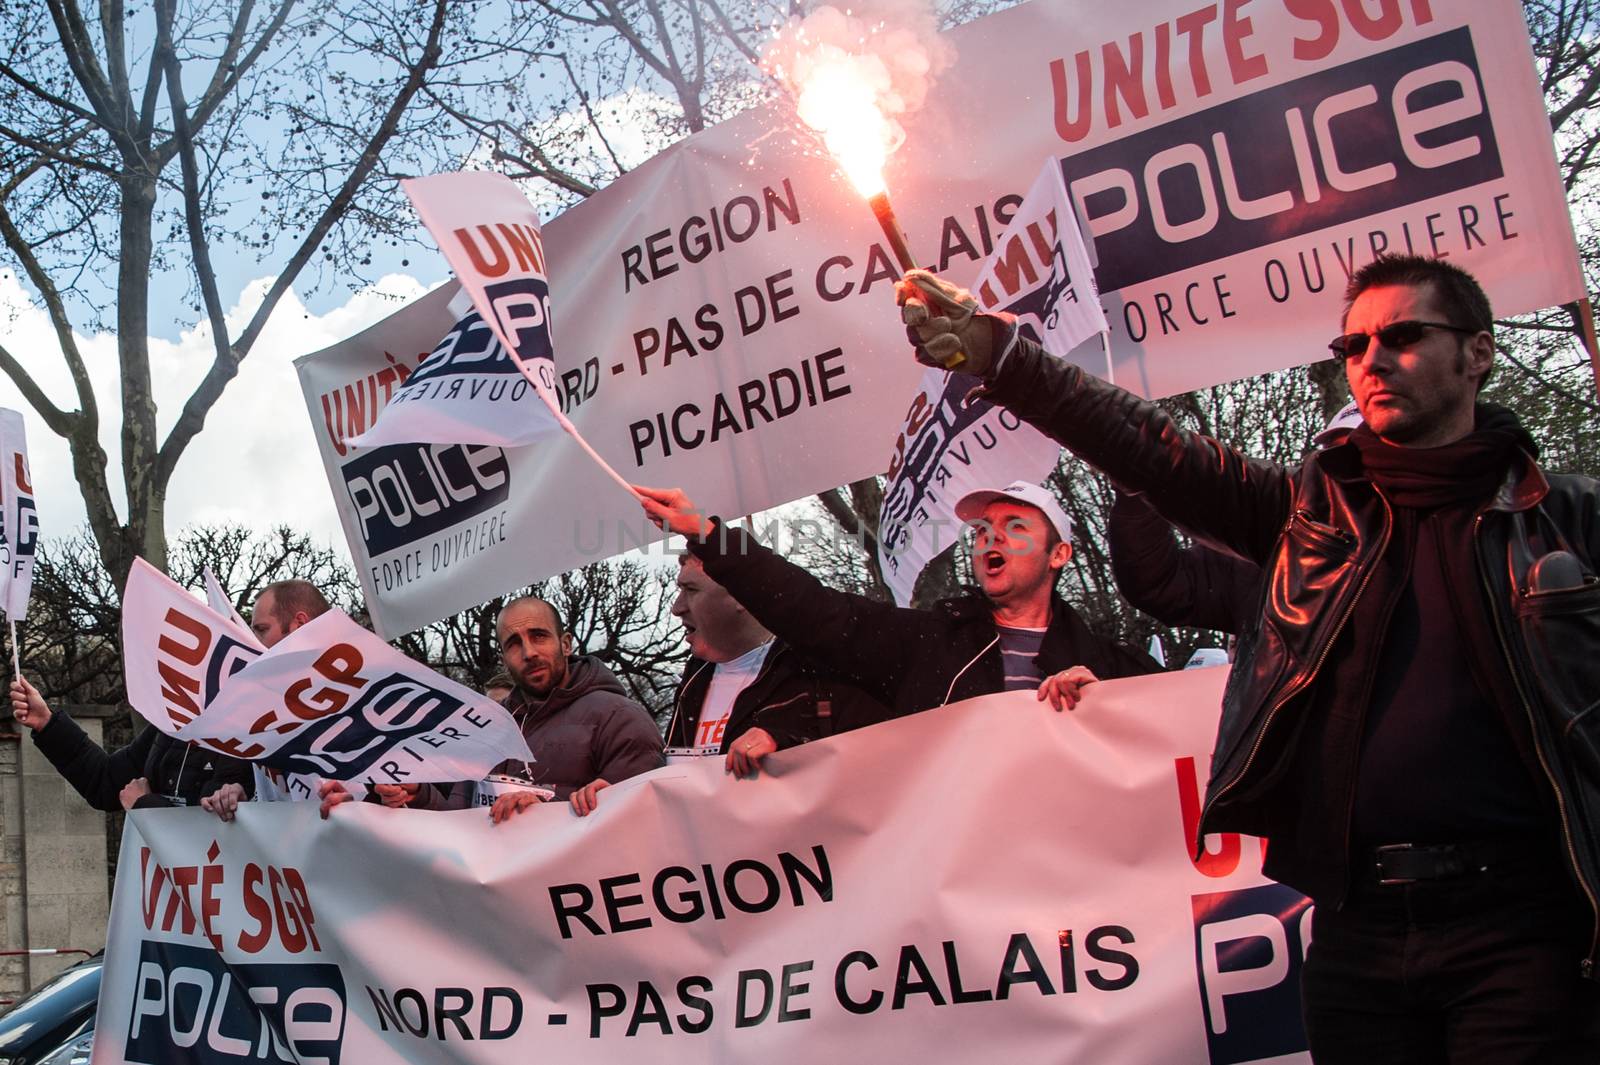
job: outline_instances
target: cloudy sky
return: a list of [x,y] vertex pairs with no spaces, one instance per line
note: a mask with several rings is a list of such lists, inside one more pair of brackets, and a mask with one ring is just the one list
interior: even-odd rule
[[[308,414],[292,361],[352,335],[426,292],[432,283],[395,272],[362,291],[324,296],[313,311],[292,294],[282,300],[270,323],[181,460],[169,491],[167,528],[172,535],[191,523],[241,522],[262,529],[284,521],[344,548],[344,539],[312,437]],[[0,374],[0,405],[24,412],[42,530],[46,537],[70,533],[87,520],[64,442],[49,431],[8,378]],[[0,339],[60,407],[77,409],[75,394],[48,319],[10,270],[0,270]],[[209,325],[193,322],[171,331],[171,339],[151,338],[151,355],[160,429],[164,435],[213,358]],[[105,333],[77,338],[94,381],[102,414],[101,441],[112,459],[111,484],[121,502],[120,443],[120,400],[114,334]],[[234,294],[228,317],[232,327],[241,328],[271,280],[263,277],[246,283]]]

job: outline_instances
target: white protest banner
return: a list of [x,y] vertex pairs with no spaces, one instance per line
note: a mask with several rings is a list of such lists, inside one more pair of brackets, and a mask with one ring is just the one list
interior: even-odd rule
[[293,631],[264,653],[230,675],[197,716],[177,729],[177,736],[287,774],[366,783],[407,783],[480,779],[507,757],[534,761],[518,726],[507,711],[491,700],[403,655],[338,610],[331,610]]
[[20,412],[0,407],[0,543],[4,549],[4,573],[0,577],[0,608],[11,623],[25,619],[31,589],[33,567],[38,541],[38,518],[29,469],[24,420]]
[[562,428],[488,324],[471,305],[470,298],[458,291],[449,308],[459,317],[423,362],[406,376],[368,430],[347,440],[349,445],[361,447],[411,443],[486,444],[511,447],[527,445]]
[[[170,736],[200,717],[230,677],[265,651],[248,627],[241,631],[233,618],[201,602],[142,558],[135,558],[124,591],[121,623],[126,692],[129,704],[152,725]],[[242,745],[216,746],[223,753],[244,757]]]
[[207,605],[215,612],[229,619],[235,629],[249,637],[249,642],[264,650],[248,624],[238,613],[231,599],[208,563],[203,568],[203,576]]
[[531,383],[556,422],[611,479],[632,497],[629,485],[594,451],[563,413],[562,398],[558,395],[553,350],[550,290],[538,213],[510,178],[490,172],[472,170],[404,180],[401,184],[427,229],[432,233],[466,293],[518,371]]
[[[999,488],[1019,480],[1039,483],[1054,469],[1060,449],[1051,439],[992,403],[966,400],[979,381],[971,375],[930,367],[924,371],[920,396],[912,403],[890,458],[880,512],[879,559],[884,577],[899,605],[909,605],[917,578],[928,562],[958,538],[961,527],[954,505],[969,492]],[[1054,355],[1068,358],[1083,342],[1103,337],[1108,328],[1095,287],[1088,254],[1061,179],[1059,162],[1049,159],[972,286],[982,308],[1015,313],[1020,329]],[[1083,364],[1094,370],[1104,349],[1081,353]]]
[[[948,35],[958,55],[923,111],[904,120],[908,136],[886,173],[897,212],[919,260],[969,287],[1043,157],[1060,157],[1067,189],[1089,230],[1119,385],[1156,397],[1321,358],[1338,324],[1345,275],[1384,249],[1444,255],[1481,277],[1501,316],[1568,301],[1582,294],[1576,251],[1520,5],[1514,0],[1224,5],[1152,0],[1139,4],[1028,3],[975,21]],[[708,512],[739,516],[882,471],[910,405],[923,395],[890,292],[897,273],[866,204],[796,135],[792,115],[758,108],[682,141],[544,226],[553,304],[560,310],[558,368],[567,415],[600,454],[635,483],[682,486]],[[494,457],[486,479],[507,490],[501,503],[462,465],[463,506],[422,516],[401,492],[411,484],[423,509],[436,492],[421,459],[350,545],[379,631],[402,632],[483,600],[487,583],[503,590],[655,540],[635,505],[562,448],[535,448]],[[343,427],[323,416],[327,395],[385,373],[384,349],[341,346],[298,365],[337,495],[348,497],[362,457],[341,455]],[[447,319],[405,351],[427,351],[452,323]]]
[[1197,862],[1189,854],[1225,670],[1205,670],[1093,684],[1074,714],[1053,714],[1026,692],[995,695],[777,753],[760,780],[736,781],[711,764],[669,767],[611,787],[588,819],[549,803],[496,827],[479,810],[438,813],[346,805],[321,822],[314,803],[245,804],[232,826],[185,811],[136,811],[124,836],[101,991],[94,1061],[169,1064],[323,1059],[332,1065],[410,1062],[918,1062],[966,1065],[977,1056],[1013,1063],[1115,1062],[1121,1065],[1305,1061],[1297,982],[1308,937],[1308,900],[1261,878],[1259,841],[1216,836]]

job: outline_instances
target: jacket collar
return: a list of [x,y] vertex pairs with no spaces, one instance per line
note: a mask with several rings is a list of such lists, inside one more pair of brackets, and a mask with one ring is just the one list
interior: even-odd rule
[[[1524,511],[1538,505],[1549,492],[1549,485],[1535,458],[1525,450],[1519,449],[1517,458],[1487,509],[1506,511]],[[1311,456],[1307,461],[1313,463],[1333,480],[1344,483],[1369,481],[1362,467],[1359,450],[1350,440],[1347,430],[1335,443]]]

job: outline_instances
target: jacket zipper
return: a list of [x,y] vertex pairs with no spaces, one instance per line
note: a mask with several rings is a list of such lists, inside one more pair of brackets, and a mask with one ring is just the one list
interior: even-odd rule
[[[1227,783],[1218,788],[1202,809],[1199,824],[1203,825],[1216,803],[1226,795],[1250,769],[1277,712],[1304,689],[1318,673],[1369,583],[1376,568],[1376,560],[1382,557],[1392,533],[1392,511],[1380,493],[1378,497],[1384,504],[1386,517],[1384,532],[1358,587],[1310,668],[1297,679],[1293,687],[1275,702],[1268,711],[1242,766]],[[1348,853],[1348,817],[1345,828],[1345,848]]]
[[[673,728],[681,715],[682,696],[681,691],[686,690],[705,669],[714,668],[715,663],[705,662],[681,684],[680,695],[675,699],[673,716],[667,727],[666,736],[671,737]],[[774,654],[769,650],[756,674],[747,687],[752,687],[759,683],[772,667]],[[762,713],[777,707],[788,705],[793,699],[759,708],[752,712],[751,718],[752,722]],[[730,722],[732,709],[730,707]],[[692,733],[689,738],[692,743],[692,738]]]
[[998,633],[993,639],[959,670],[950,683],[945,696],[940,706],[948,704],[956,684],[964,673],[979,661],[988,651],[999,643]]
[[672,719],[669,721],[665,736],[670,739],[681,715],[682,703],[682,694],[705,669],[714,667],[712,663],[704,662],[682,684],[678,695],[675,699]]
[[1543,745],[1539,741],[1538,723],[1525,689],[1521,673],[1498,612],[1493,609],[1494,592],[1485,572],[1481,551],[1480,533],[1484,514],[1480,513],[1475,520],[1473,532],[1475,560],[1478,564],[1480,580],[1488,597],[1495,630],[1532,732],[1534,749],[1547,781],[1556,798],[1562,833],[1569,861],[1588,902],[1594,919],[1591,931],[1591,943],[1587,955],[1580,964],[1581,976],[1591,979],[1595,978],[1596,954],[1600,952],[1600,899],[1586,878],[1573,841],[1566,800],[1550,768]]

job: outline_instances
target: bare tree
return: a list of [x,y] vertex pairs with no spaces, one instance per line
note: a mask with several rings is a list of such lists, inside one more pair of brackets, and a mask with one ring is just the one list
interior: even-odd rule
[[[172,474],[290,286],[311,266],[359,277],[373,239],[398,238],[408,224],[388,174],[448,150],[438,109],[422,106],[423,90],[452,69],[443,60],[447,38],[468,34],[474,6],[439,0],[368,0],[316,5],[294,0],[187,5],[167,0],[132,6],[112,0],[87,8],[73,0],[0,6],[0,242],[48,316],[73,386],[70,401],[49,396],[19,354],[0,346],[0,366],[51,431],[66,439],[100,559],[120,587],[136,554],[166,567],[165,500]],[[186,278],[194,310],[201,311],[213,345],[212,362],[165,433],[159,429],[148,342],[153,280]],[[277,275],[242,329],[229,326],[213,259],[244,250],[270,258]],[[122,432],[116,467],[99,444],[105,381],[95,381],[78,342],[81,331],[108,327],[116,333]],[[118,467],[125,508],[120,514],[113,479]]]

